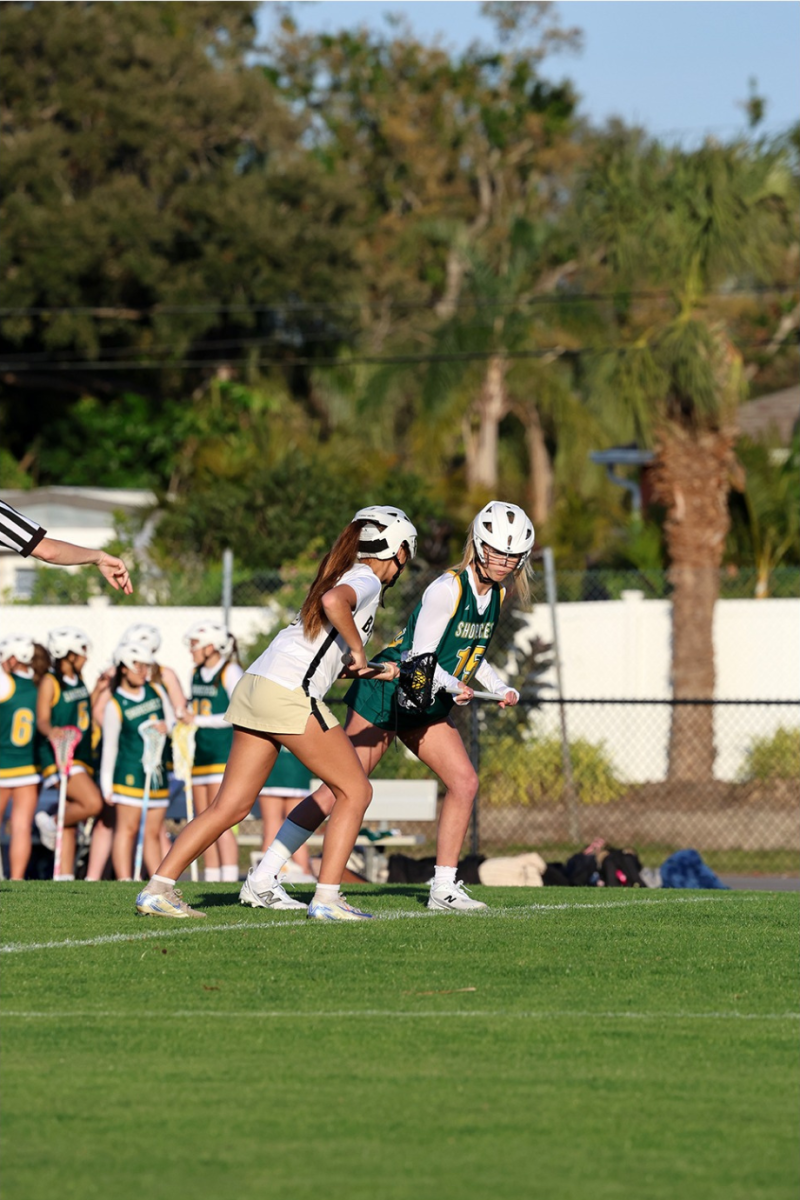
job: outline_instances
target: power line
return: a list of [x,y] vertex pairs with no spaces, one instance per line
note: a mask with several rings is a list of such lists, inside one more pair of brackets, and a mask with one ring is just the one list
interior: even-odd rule
[[[99,320],[132,320],[169,315],[217,314],[221,317],[230,313],[263,313],[295,316],[304,315],[359,313],[370,307],[369,302],[336,305],[308,302],[286,303],[279,303],[175,305],[161,305],[144,308],[124,305],[66,306],[0,306],[0,316],[50,316],[73,315],[92,316]],[[622,296],[632,299],[671,299],[675,293],[672,289],[634,290],[620,288],[612,292],[543,292],[521,299],[476,301],[467,296],[456,301],[456,307],[486,308],[523,307],[554,303],[575,304],[618,300]],[[720,298],[795,293],[798,284],[770,283],[770,284],[712,289],[704,294]],[[388,308],[390,312],[434,311],[441,300],[389,302]],[[385,314],[386,308],[380,304],[381,315]]]
[[[563,358],[643,353],[648,347],[629,345],[599,347],[585,346],[579,347],[555,346],[513,351],[485,350],[416,354],[396,354],[352,356],[347,358],[328,356],[288,355],[284,357],[259,357],[258,366],[292,367],[297,366],[322,367],[344,367],[362,365],[420,365],[438,363],[485,361],[499,357],[505,361],[530,360],[552,357]],[[227,366],[248,366],[248,360],[228,358],[108,361],[104,360],[65,361],[0,360],[0,371],[13,372],[91,371],[197,369]],[[755,342],[736,342],[738,349],[766,349],[772,344],[767,340]],[[796,341],[790,346],[796,349]]]

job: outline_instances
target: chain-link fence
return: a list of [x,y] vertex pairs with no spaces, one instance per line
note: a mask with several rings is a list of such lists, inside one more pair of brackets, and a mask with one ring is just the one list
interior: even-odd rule
[[[676,849],[695,848],[717,869],[730,872],[796,874],[800,871],[800,701],[707,702],[596,700],[565,701],[563,708],[566,743],[562,737],[562,704],[555,699],[504,711],[478,703],[452,714],[479,775],[479,793],[466,849],[489,856],[536,849],[547,859],[567,857],[598,836],[615,845],[635,847],[645,864],[655,866]],[[698,762],[708,759],[702,742],[712,735],[714,768],[710,779],[694,773],[677,779],[670,773],[670,743],[675,715],[677,710],[697,722]],[[399,745],[388,752],[374,774],[379,778],[424,778],[430,774],[418,760]],[[427,841],[419,853],[432,853],[434,834],[429,824],[408,822],[397,826],[400,833],[422,835]],[[344,717],[342,701],[332,701],[333,706]]]

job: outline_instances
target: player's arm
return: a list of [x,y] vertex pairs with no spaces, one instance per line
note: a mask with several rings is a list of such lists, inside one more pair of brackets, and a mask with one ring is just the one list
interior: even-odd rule
[[45,738],[49,738],[53,732],[52,719],[52,711],[54,700],[55,681],[51,675],[46,674],[38,685],[36,715],[38,732]]
[[133,590],[127,567],[122,560],[106,553],[102,550],[92,549],[45,536],[39,542],[31,551],[31,556],[54,565],[95,565],[115,590],[121,590],[126,594],[131,594]]

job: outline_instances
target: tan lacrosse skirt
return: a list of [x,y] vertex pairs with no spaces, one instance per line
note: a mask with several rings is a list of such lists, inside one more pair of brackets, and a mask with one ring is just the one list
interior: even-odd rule
[[232,725],[258,732],[276,734],[301,734],[305,732],[309,717],[313,715],[324,731],[337,726],[339,722],[324,702],[308,696],[301,688],[289,689],[274,681],[253,673],[245,673],[235,686],[225,718]]

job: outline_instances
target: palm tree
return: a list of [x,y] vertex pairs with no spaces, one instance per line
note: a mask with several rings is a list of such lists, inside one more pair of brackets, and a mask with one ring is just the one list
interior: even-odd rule
[[[734,450],[737,406],[746,389],[741,355],[734,343],[721,288],[740,282],[751,284],[770,278],[771,268],[790,234],[790,175],[779,154],[764,146],[708,144],[691,154],[614,135],[601,146],[597,164],[586,180],[581,202],[589,233],[604,249],[604,284],[618,290],[612,321],[619,348],[596,364],[591,400],[595,407],[624,409],[631,435],[656,449],[652,473],[655,497],[666,510],[665,533],[673,592],[672,684],[675,700],[713,699],[715,682],[712,623],[729,517],[728,497],[731,487],[743,485]],[[678,780],[711,779],[714,759],[712,707],[691,705],[674,709],[669,756],[669,777]]]

